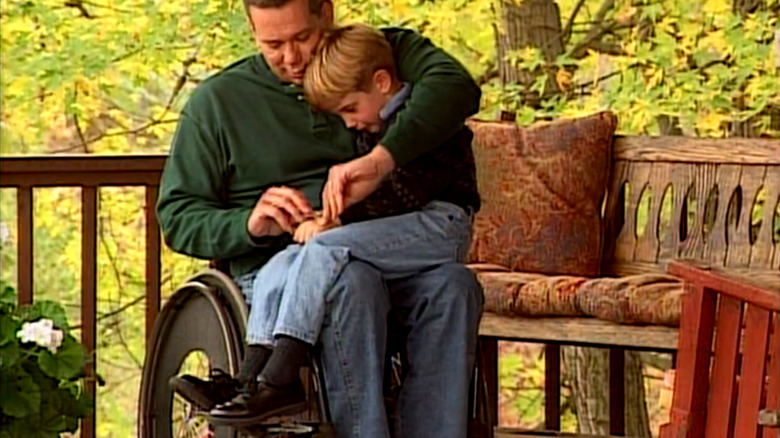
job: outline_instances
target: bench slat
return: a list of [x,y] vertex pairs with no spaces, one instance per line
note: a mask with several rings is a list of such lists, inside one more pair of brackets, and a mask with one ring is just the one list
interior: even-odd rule
[[[748,278],[752,282],[766,289],[775,291],[780,290],[780,271],[773,269],[731,268],[717,266],[718,272],[728,276],[741,277]],[[620,276],[649,273],[661,274],[665,272],[665,266],[672,260],[660,260],[657,264],[653,263],[637,262],[614,262],[606,266],[604,270],[605,275]]]
[[640,326],[624,325],[586,317],[545,317],[541,318],[529,317],[508,317],[485,312],[482,317],[479,334],[484,336],[521,341],[551,343],[563,343],[576,345],[611,346],[658,351],[675,351],[677,347],[677,328],[658,326]]
[[767,169],[762,185],[765,192],[765,197],[761,219],[760,229],[758,231],[758,235],[752,247],[749,264],[750,268],[769,268],[771,265],[774,248],[779,245],[773,241],[772,235],[774,231],[773,222],[777,200],[780,193],[780,173],[775,169]]
[[725,266],[742,267],[749,267],[751,249],[750,238],[750,226],[752,206],[759,189],[762,185],[766,174],[767,166],[749,166],[743,168],[742,174],[740,180],[740,185],[742,192],[742,199],[741,210],[737,224],[727,224],[727,230],[728,252]]
[[635,253],[633,259],[650,262],[654,263],[657,259],[659,250],[659,231],[658,222],[665,190],[669,184],[669,176],[671,172],[671,165],[668,163],[653,163],[647,187],[652,196],[644,233],[641,237],[638,237]]
[[748,304],[745,318],[747,323],[745,330],[743,349],[743,355],[740,373],[740,385],[736,409],[734,437],[756,437],[758,428],[758,415],[760,408],[764,380],[767,355],[770,311],[757,305]]
[[[626,137],[616,136],[613,156],[613,160],[646,161],[662,161],[696,163],[719,163],[773,165],[780,164],[780,143],[775,139],[735,138],[724,139],[675,136],[652,137],[648,136],[632,136]],[[728,147],[723,146],[727,143]]]
[[[678,257],[688,259],[690,258],[701,259],[703,255],[703,251],[705,244],[705,235],[703,230],[705,221],[705,205],[710,191],[714,186],[717,177],[718,165],[714,164],[700,164],[695,166],[693,173],[694,173],[693,187],[695,200],[689,198],[688,205],[688,209],[694,209],[696,220],[693,221],[693,226],[687,229],[687,237],[684,242],[680,242],[680,251]],[[687,217],[679,217],[678,221],[687,221]]]
[[704,250],[703,259],[714,263],[722,267],[725,263],[727,253],[726,228],[726,217],[728,213],[729,205],[730,200],[739,184],[742,171],[742,166],[732,164],[719,166],[716,184],[718,191],[716,215],[714,226],[709,235]]
[[494,438],[538,438],[549,437],[572,438],[618,438],[618,436],[610,435],[595,435],[575,434],[562,432],[546,431],[536,431],[520,429],[516,429],[499,427],[495,431]]
[[734,394],[740,338],[742,314],[742,302],[731,297],[721,296],[716,324],[715,355],[713,361],[712,384],[711,394],[708,401],[706,430],[712,437],[729,438],[733,417]]
[[693,230],[688,228],[688,223],[687,219],[689,206],[689,202],[694,198],[700,197],[695,182],[696,174],[696,170],[695,166],[689,163],[675,163],[672,169],[672,175],[671,182],[675,190],[675,195],[672,210],[672,228],[673,240],[672,238],[673,247],[662,253],[669,254],[669,258],[679,258],[683,243],[687,240],[683,237],[683,229],[687,238],[692,235]]
[[[780,411],[780,313],[774,313],[773,318],[773,333],[770,339],[769,350],[770,358],[768,362],[768,379],[766,405],[766,409],[771,410]],[[776,438],[778,435],[778,428],[774,427],[764,427],[762,438]]]

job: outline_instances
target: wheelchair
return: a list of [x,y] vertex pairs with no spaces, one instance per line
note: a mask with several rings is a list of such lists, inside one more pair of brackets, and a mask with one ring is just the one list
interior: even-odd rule
[[[307,410],[293,417],[271,419],[252,430],[238,430],[227,427],[214,427],[188,403],[169,388],[168,380],[177,374],[190,373],[205,377],[211,370],[220,369],[232,375],[238,374],[245,348],[244,343],[248,310],[242,293],[230,277],[219,269],[208,269],[193,276],[177,289],[161,310],[155,322],[143,368],[138,409],[138,436],[142,438],[206,438],[241,438],[251,436],[270,438],[294,437],[307,438],[336,438],[330,420],[323,376],[315,353],[303,373],[307,394]],[[472,380],[470,407],[469,438],[491,437],[486,399],[487,390],[480,366],[476,363]],[[391,353],[384,384],[389,413],[402,379],[403,363],[401,353]],[[388,351],[393,351],[393,339],[388,342]]]

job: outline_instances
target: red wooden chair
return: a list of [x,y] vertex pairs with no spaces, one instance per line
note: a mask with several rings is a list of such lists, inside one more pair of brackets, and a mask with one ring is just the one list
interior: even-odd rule
[[667,271],[685,280],[686,294],[683,301],[675,380],[670,422],[661,428],[661,438],[780,438],[780,308],[780,286],[758,287],[749,281],[728,276],[680,262],[671,262]]

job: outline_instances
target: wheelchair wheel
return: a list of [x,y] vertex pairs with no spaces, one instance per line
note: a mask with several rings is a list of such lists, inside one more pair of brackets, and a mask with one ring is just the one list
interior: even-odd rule
[[207,270],[191,278],[175,292],[165,305],[158,316],[149,343],[141,383],[138,413],[139,436],[143,438],[205,437],[234,438],[239,434],[229,428],[212,428],[203,417],[194,415],[189,404],[173,394],[167,383],[170,378],[182,372],[206,375],[210,369],[219,368],[232,375],[237,374],[243,354],[243,343],[247,310],[242,294],[230,277],[216,270]]

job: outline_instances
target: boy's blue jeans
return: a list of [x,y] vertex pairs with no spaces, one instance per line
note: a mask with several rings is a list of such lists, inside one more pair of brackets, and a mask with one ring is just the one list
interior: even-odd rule
[[256,273],[237,279],[248,297],[251,308],[247,331],[249,344],[272,344],[274,335],[285,334],[313,344],[321,342],[322,359],[332,417],[339,437],[389,437],[382,391],[388,316],[391,309],[409,332],[406,348],[409,367],[402,389],[396,415],[395,434],[400,437],[465,437],[467,429],[468,385],[474,358],[478,323],[482,305],[482,291],[473,275],[461,264],[469,245],[470,219],[461,208],[448,203],[432,202],[423,211],[348,225],[321,233],[303,246],[293,245],[277,255]]

